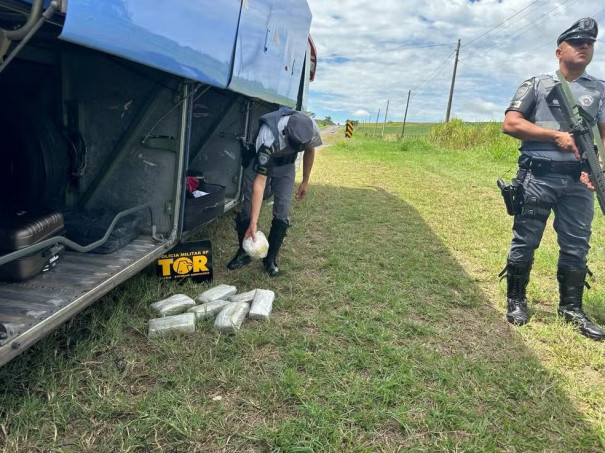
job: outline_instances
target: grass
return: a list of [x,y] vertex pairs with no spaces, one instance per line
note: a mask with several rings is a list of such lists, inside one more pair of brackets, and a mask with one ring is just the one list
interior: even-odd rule
[[360,123],[355,126],[354,131],[368,137],[383,137],[390,140],[399,139],[403,130],[405,138],[418,137],[423,137],[428,135],[434,126],[434,123],[421,123],[407,122],[404,129],[402,122],[388,122],[384,125],[381,121],[377,124],[375,123]]
[[[532,319],[529,325],[517,329],[504,322],[505,288],[496,276],[503,266],[510,239],[511,218],[507,216],[494,181],[513,166],[516,155],[513,141],[508,152],[495,154],[489,147],[459,150],[453,142],[437,145],[418,139],[385,142],[358,137],[346,140],[331,136],[317,157],[307,200],[294,202],[291,228],[280,255],[281,276],[271,280],[256,261],[244,270],[229,272],[224,267],[236,249],[230,216],[213,223],[201,236],[213,240],[215,283],[235,284],[242,292],[257,287],[275,290],[277,296],[270,322],[247,321],[235,337],[216,334],[210,322],[201,322],[194,336],[152,341],[145,339],[150,302],[178,292],[196,295],[208,286],[157,282],[151,269],[130,280],[45,340],[0,369],[2,379],[0,441],[4,451],[76,452],[121,451],[144,452],[452,452],[601,452],[605,447],[605,345],[583,338],[556,318],[556,241],[550,227],[537,254],[529,290]],[[599,215],[594,224],[590,265],[596,276],[605,276],[605,220]],[[593,319],[605,325],[605,287],[596,279],[586,297],[586,309]],[[261,229],[269,227],[270,207],[263,208]]]

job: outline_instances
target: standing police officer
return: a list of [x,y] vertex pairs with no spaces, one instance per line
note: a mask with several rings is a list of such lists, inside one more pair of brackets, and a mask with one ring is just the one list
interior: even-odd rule
[[270,276],[276,276],[279,271],[276,260],[289,224],[289,213],[291,202],[291,195],[295,180],[295,163],[298,153],[304,151],[303,160],[303,178],[296,195],[296,200],[301,200],[306,196],[308,183],[314,160],[315,147],[322,145],[319,128],[313,120],[299,111],[283,108],[262,116],[259,121],[260,125],[256,143],[256,157],[244,171],[242,208],[236,219],[236,230],[238,235],[239,247],[234,257],[226,266],[231,270],[240,268],[250,263],[251,259],[242,248],[242,241],[248,237],[256,240],[257,225],[266,184],[269,177],[274,197],[273,212],[273,220],[268,238],[269,246],[268,254],[263,260],[264,267]]
[[[582,335],[597,340],[605,339],[605,331],[588,319],[582,308],[582,295],[588,270],[586,262],[594,210],[593,192],[586,173],[582,172],[579,152],[559,107],[546,98],[558,80],[556,74],[550,73],[528,79],[519,87],[506,112],[502,132],[521,140],[519,163],[517,178],[524,190],[522,211],[514,216],[513,237],[505,269],[507,278],[507,321],[517,325],[528,323],[526,292],[535,249],[539,246],[547,220],[552,209],[555,217],[553,225],[558,237],[559,251],[557,278],[560,296],[558,315],[577,327]],[[596,22],[591,18],[584,18],[575,23],[558,37],[555,55],[559,62],[559,70],[568,82],[577,103],[597,119],[601,137],[605,137],[605,83],[587,74],[585,70],[592,59],[598,30]]]

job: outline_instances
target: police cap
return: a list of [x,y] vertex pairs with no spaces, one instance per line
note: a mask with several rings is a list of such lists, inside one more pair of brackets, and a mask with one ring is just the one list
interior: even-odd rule
[[297,151],[302,151],[311,140],[313,137],[314,131],[313,122],[309,117],[297,111],[290,115],[287,123],[284,129],[284,133],[288,139],[290,147]]
[[559,36],[557,40],[557,45],[564,41],[576,39],[585,39],[595,42],[598,32],[598,26],[595,20],[589,17],[581,19],[576,22]]

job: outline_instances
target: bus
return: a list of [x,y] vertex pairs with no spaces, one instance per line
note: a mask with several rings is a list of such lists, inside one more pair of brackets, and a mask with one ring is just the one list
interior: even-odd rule
[[[0,0],[0,146],[3,163],[0,168],[0,365],[6,363],[112,289],[152,263],[214,219],[239,205],[241,198],[242,165],[261,116],[282,106],[305,111],[310,81],[315,77],[316,51],[309,34],[312,16],[306,0],[215,1],[211,0],[152,2],[141,0]],[[190,198],[189,181],[199,184],[203,198]]]

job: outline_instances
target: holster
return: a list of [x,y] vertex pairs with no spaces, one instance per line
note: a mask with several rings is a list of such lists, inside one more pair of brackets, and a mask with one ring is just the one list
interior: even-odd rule
[[242,140],[240,143],[240,147],[242,167],[247,168],[252,160],[256,157],[256,149],[254,144],[246,142]]
[[498,179],[497,184],[500,189],[506,208],[508,214],[512,216],[522,213],[524,196],[524,189],[522,184],[517,178],[513,178],[510,183],[507,182],[502,179]]

